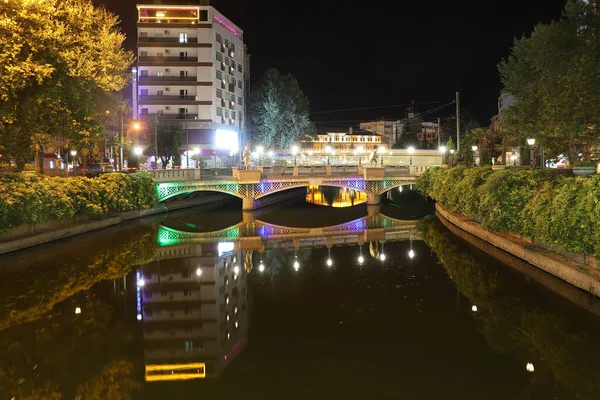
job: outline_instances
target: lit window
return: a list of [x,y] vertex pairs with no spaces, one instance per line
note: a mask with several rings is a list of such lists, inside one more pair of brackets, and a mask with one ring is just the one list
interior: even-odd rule
[[179,43],[187,43],[188,41],[188,34],[186,33],[179,33]]

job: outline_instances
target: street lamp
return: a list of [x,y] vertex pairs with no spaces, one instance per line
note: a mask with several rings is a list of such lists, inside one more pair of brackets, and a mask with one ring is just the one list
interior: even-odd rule
[[439,149],[439,151],[442,155],[442,159],[441,161],[442,165],[444,163],[444,159],[446,151],[447,150],[445,146],[441,146]]
[[256,149],[257,154],[258,152],[259,160],[259,166],[261,166],[261,156],[264,150],[263,146],[257,146]]
[[142,169],[140,167],[140,157],[142,154],[143,153],[143,149],[141,147],[137,146],[134,150],[135,155],[138,157],[138,169]]
[[74,175],[76,176],[75,161],[75,156],[77,155],[77,151],[75,150],[73,150],[70,152],[73,158],[73,160],[72,162]]
[[455,150],[453,149],[451,149],[450,151],[451,157],[450,155],[451,164],[450,166],[452,169],[453,165],[453,159]]
[[296,166],[296,156],[298,152],[298,146],[294,145],[293,147],[292,145],[293,162],[294,166]]
[[470,148],[472,148],[473,154],[473,166],[474,168],[477,164],[476,159],[476,153],[478,149],[478,146],[474,145]]
[[325,149],[327,154],[327,165],[330,165],[330,154],[332,151],[332,147],[329,145],[327,145]]
[[534,168],[533,150],[534,148],[535,142],[535,138],[529,138],[528,137],[527,142],[530,147],[530,169],[533,170]]
[[364,150],[362,146],[358,146],[357,149],[358,154],[359,158],[359,165],[361,165],[362,154]]
[[412,166],[412,155],[413,155],[415,151],[414,147],[410,146],[407,150],[410,156],[409,165]]

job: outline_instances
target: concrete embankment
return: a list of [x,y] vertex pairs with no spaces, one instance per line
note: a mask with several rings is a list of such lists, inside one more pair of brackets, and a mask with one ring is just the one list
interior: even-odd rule
[[[508,234],[494,233],[487,230],[480,224],[466,217],[449,212],[441,204],[436,204],[436,213],[445,224],[450,223],[480,240],[506,252],[566,282],[595,296],[600,295],[600,271],[595,265],[595,259],[581,255],[574,256],[549,250],[549,246],[541,246],[532,240]],[[577,260],[588,260],[591,265],[587,265]],[[578,304],[581,299],[571,299]],[[556,291],[552,285],[545,285]],[[542,279],[539,275],[537,280]]]
[[[113,213],[102,216],[82,216],[69,219],[52,221],[42,223],[19,226],[0,233],[0,255],[24,249],[62,239],[120,224],[127,221],[162,214],[172,211],[204,205],[213,204],[233,199],[230,195],[217,193],[202,193],[201,195],[183,200],[165,202],[148,209],[119,213]],[[303,187],[274,194],[261,200],[261,208],[270,205],[295,197],[302,197],[306,195],[306,191]]]

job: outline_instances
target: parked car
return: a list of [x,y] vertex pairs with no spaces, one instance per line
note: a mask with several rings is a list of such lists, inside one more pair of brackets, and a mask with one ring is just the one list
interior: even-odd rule
[[113,165],[111,164],[103,164],[102,167],[104,173],[116,172],[115,171],[115,169]]
[[102,165],[98,164],[88,164],[87,168],[83,169],[84,172],[86,177],[94,177],[99,175],[104,172]]

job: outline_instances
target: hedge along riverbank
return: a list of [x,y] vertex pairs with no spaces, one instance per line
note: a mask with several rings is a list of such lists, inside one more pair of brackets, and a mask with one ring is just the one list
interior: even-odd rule
[[126,174],[114,173],[102,175],[96,178],[76,177],[67,178],[38,175],[6,174],[0,175],[0,231],[26,224],[40,223],[48,221],[65,219],[85,215],[100,215],[110,212],[123,212],[149,208],[156,204],[156,193],[155,182],[147,172],[140,172],[132,174]]
[[567,250],[596,256],[600,255],[600,210],[600,176],[596,175],[589,177],[570,177],[557,174],[551,171],[508,170],[494,171],[487,167],[464,169],[438,168],[429,168],[421,177],[417,185],[417,189],[437,201],[450,211],[477,220],[487,229],[497,232],[510,233],[538,240]]

